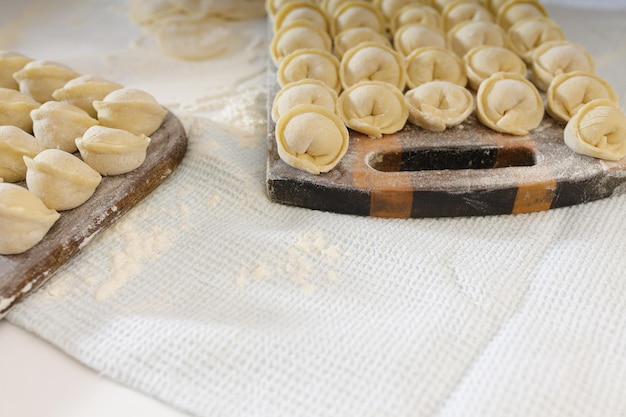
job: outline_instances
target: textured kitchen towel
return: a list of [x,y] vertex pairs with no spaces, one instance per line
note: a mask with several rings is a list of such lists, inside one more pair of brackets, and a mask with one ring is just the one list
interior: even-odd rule
[[[173,176],[111,228],[101,233],[46,284],[11,311],[6,319],[41,336],[104,375],[197,416],[312,417],[462,417],[468,416],[497,417],[616,417],[626,415],[626,241],[626,195],[574,207],[524,215],[434,219],[379,219],[320,212],[270,203],[265,195],[265,89],[256,61],[250,63],[250,79],[212,94],[202,92],[174,108],[190,135],[187,155]],[[623,42],[626,14],[556,8],[549,9],[570,37],[587,45],[598,59],[598,70],[626,97],[622,70],[626,64]],[[146,88],[158,96],[166,87],[157,76]],[[583,25],[592,28],[585,34],[576,32]],[[181,74],[189,69],[180,63]]]

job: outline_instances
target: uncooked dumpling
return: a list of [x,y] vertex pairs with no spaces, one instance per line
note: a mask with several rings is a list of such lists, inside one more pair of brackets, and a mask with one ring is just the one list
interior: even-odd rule
[[477,2],[462,0],[458,0],[446,5],[442,11],[443,27],[446,32],[448,31],[458,24],[467,21],[482,21],[493,22],[494,18],[487,8]]
[[25,188],[18,185],[7,183],[0,183],[0,237],[0,255],[9,255],[22,253],[30,249],[40,242],[60,216],[58,212],[49,208],[36,196]]
[[265,3],[267,13],[271,16],[275,16],[282,7],[290,3],[297,2],[305,1],[309,3],[315,4],[318,2],[315,0],[266,0],[266,5]]
[[511,73],[496,73],[482,82],[477,92],[476,103],[477,116],[484,125],[496,131],[516,135],[525,135],[539,126],[543,118],[544,112],[544,107],[542,99],[536,87],[529,81],[520,75]]
[[102,100],[111,92],[123,88],[123,85],[109,81],[98,76],[90,75],[83,75],[69,81],[61,88],[54,91],[52,96],[55,100],[69,103],[80,108],[88,113],[92,117],[97,117],[97,113],[92,103],[97,100]]
[[279,31],[275,33],[270,46],[271,55],[275,65],[278,65],[285,56],[300,49],[318,49],[330,52],[332,48],[332,41],[329,35],[323,30],[307,22],[303,22],[299,21],[283,26]]
[[29,133],[32,133],[33,122],[30,116],[31,111],[40,107],[40,103],[36,101],[31,97],[16,90],[8,88],[0,88],[0,125],[8,125],[15,126]]
[[406,92],[405,97],[409,112],[408,120],[412,123],[423,128],[431,131],[442,132],[447,128],[459,125],[472,113],[474,106],[472,94],[465,88],[449,82],[443,81],[430,81]]
[[276,95],[273,101],[271,113],[272,120],[275,122],[285,113],[295,107],[300,105],[307,104],[320,106],[332,112],[336,112],[336,105],[338,97],[336,91],[324,83],[318,80],[308,79],[303,80],[290,83],[284,86]]
[[26,176],[26,183],[29,190],[40,198],[47,207],[59,211],[72,209],[82,204],[91,197],[102,178],[100,174],[79,158],[70,153],[57,149],[47,149],[38,154],[34,158],[24,157],[24,161],[28,168]]
[[442,31],[443,27],[441,16],[438,11],[431,7],[424,4],[416,3],[407,5],[397,11],[390,21],[389,28],[392,35],[401,27],[406,24],[413,23],[420,24],[435,30]]
[[27,64],[33,59],[19,53],[10,51],[0,51],[0,88],[18,89],[19,87],[17,81],[13,78],[13,74],[23,68]]
[[456,53],[459,57],[463,57],[469,50],[476,46],[489,45],[502,47],[506,46],[506,33],[500,26],[492,22],[478,21],[466,21],[458,24],[447,33],[447,46]]
[[477,47],[473,48],[464,56],[465,66],[470,88],[477,90],[481,82],[495,73],[502,72],[515,73],[526,78],[527,70],[526,65],[522,59],[508,48],[486,45]]
[[409,88],[414,88],[429,81],[448,81],[463,87],[467,84],[467,80],[465,66],[462,60],[455,54],[447,48],[433,47],[427,47],[425,48],[419,48],[412,52],[406,59],[407,84]]
[[543,44],[535,49],[533,53],[533,61],[532,65],[533,81],[540,90],[547,90],[554,77],[560,74],[576,71],[581,71],[590,73],[594,72],[595,65],[592,57],[582,46],[568,41],[551,41]]
[[276,126],[276,137],[278,154],[283,161],[296,168],[314,174],[326,173],[336,166],[346,153],[349,141],[349,134],[346,127],[337,115],[319,106],[311,105],[303,105],[294,108],[282,115]]
[[619,97],[610,84],[605,80],[594,74],[578,71],[557,75],[551,83],[546,93],[547,105],[547,112],[556,119],[566,122],[583,106],[592,100],[601,99],[607,99],[617,104],[619,101]]
[[277,13],[274,18],[273,28],[274,32],[279,31],[282,27],[292,23],[301,21],[306,22],[326,32],[330,31],[329,24],[326,15],[320,7],[314,3],[303,1],[296,1],[284,5]]
[[33,157],[43,150],[41,146],[32,135],[15,126],[0,126],[0,177],[6,182],[15,182],[24,180],[26,173],[26,166],[23,159],[24,156]]
[[374,42],[365,42],[348,50],[344,55],[341,61],[340,68],[340,76],[342,85],[345,89],[361,81],[383,81],[391,84],[402,90],[404,89],[406,82],[406,73],[403,60],[399,54],[392,49]]
[[531,64],[533,51],[539,46],[547,42],[557,40],[565,40],[565,36],[559,26],[553,21],[547,17],[542,16],[527,18],[517,22],[510,27],[507,33],[508,46],[526,62]]
[[336,35],[334,39],[333,38],[334,47],[333,51],[336,57],[341,60],[346,51],[365,42],[374,42],[390,48],[393,48],[387,36],[367,27],[360,27],[358,28],[351,28],[343,31]]
[[68,81],[77,77],[80,75],[68,67],[59,63],[48,61],[36,60],[28,63],[20,70],[13,74],[14,79],[18,82],[20,91],[32,97],[36,102],[43,103],[54,99],[52,95],[54,91],[64,86]]
[[357,27],[369,27],[376,31],[384,34],[386,30],[386,23],[383,15],[372,3],[360,1],[351,1],[340,4],[331,16],[331,34],[335,35],[347,29]]
[[548,14],[544,7],[536,0],[510,0],[503,3],[498,9],[496,17],[496,21],[506,32],[515,23],[527,18],[533,17],[548,16]]
[[85,111],[69,103],[53,101],[49,101],[31,112],[31,116],[33,120],[33,130],[36,140],[40,143],[43,148],[54,148],[63,150],[72,153],[77,150],[75,142],[76,138],[82,136],[85,131],[90,127],[98,124],[98,120],[93,118]]
[[437,30],[415,23],[411,23],[401,26],[395,33],[393,39],[395,49],[403,56],[407,56],[416,49],[424,47],[435,47],[446,48],[446,40],[444,34]]
[[408,109],[402,91],[392,84],[379,81],[363,81],[352,86],[344,91],[339,97],[337,109],[340,117],[349,128],[372,137],[380,137],[384,134],[395,133],[404,127],[408,118]]
[[315,49],[300,49],[286,56],[281,62],[278,68],[277,74],[278,82],[282,87],[291,82],[298,81],[305,79],[316,79],[325,83],[338,92],[341,90],[341,83],[339,75],[339,60],[333,55],[326,51]]
[[620,160],[626,156],[626,116],[619,106],[613,102],[605,99],[598,99],[585,104],[568,122],[564,131],[564,138],[566,145],[576,153],[602,159],[614,161]]
[[98,119],[101,125],[114,128],[123,129],[137,135],[143,134],[148,136],[155,132],[161,125],[167,114],[167,110],[159,104],[153,96],[146,92],[141,90],[129,88],[122,88],[109,93],[102,101],[94,101],[93,105],[97,112]]
[[401,9],[406,6],[414,3],[414,0],[373,0],[373,4],[381,11],[387,22],[390,22],[397,12]]

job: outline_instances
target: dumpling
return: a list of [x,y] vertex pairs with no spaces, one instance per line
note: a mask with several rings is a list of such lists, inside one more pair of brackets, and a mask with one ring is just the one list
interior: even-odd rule
[[285,56],[300,49],[318,49],[331,52],[332,46],[332,41],[329,35],[321,29],[307,22],[295,22],[284,26],[274,35],[270,47],[272,59],[275,65],[278,65]]
[[447,33],[447,46],[456,53],[459,57],[463,57],[468,51],[474,47],[484,45],[489,45],[502,47],[506,47],[506,33],[500,26],[492,22],[478,21],[467,21],[458,24]]
[[430,131],[441,132],[450,127],[457,126],[467,119],[474,109],[474,104],[472,94],[465,88],[449,82],[443,81],[432,81],[409,90],[405,93],[405,97],[409,112],[408,120],[414,124]]
[[302,105],[285,112],[278,121],[275,129],[278,154],[283,161],[296,168],[316,175],[322,173],[328,172],[338,164],[347,151],[349,140],[349,134],[347,128],[337,115],[319,106],[311,105]]
[[557,40],[565,40],[565,35],[557,24],[547,17],[542,16],[528,18],[517,22],[511,26],[507,32],[508,47],[512,50],[528,63],[532,63],[532,54],[537,47],[547,42]]
[[147,154],[147,149],[151,139],[142,133],[137,135],[125,130],[96,125],[88,129],[82,137],[76,139],[76,144],[82,158],[87,164],[101,174],[107,176],[124,174],[140,167],[143,163]]
[[374,42],[390,48],[392,48],[392,45],[387,36],[368,27],[360,27],[358,28],[351,28],[337,34],[333,40],[334,44],[334,49],[333,51],[336,57],[341,60],[346,51],[365,42]]
[[54,210],[49,208],[36,196],[25,188],[15,184],[0,183],[0,236],[7,237],[0,240],[0,254],[7,255],[22,253],[30,249],[40,242],[59,218],[60,214]]
[[406,6],[414,3],[414,0],[373,0],[374,5],[380,10],[385,18],[386,22],[390,22],[394,15],[402,8]]
[[467,77],[464,62],[455,54],[447,48],[433,47],[428,47],[424,48],[419,48],[412,52],[406,59],[407,84],[409,88],[414,88],[429,81],[448,81],[465,88],[467,81]]
[[352,2],[355,0],[320,0],[319,3],[321,8],[326,14],[329,18],[331,18],[340,6],[345,3]]
[[626,116],[619,106],[613,102],[605,99],[598,99],[587,103],[569,120],[564,131],[564,140],[566,145],[576,153],[602,159],[614,161],[623,159],[626,155]]
[[0,88],[0,125],[6,126],[7,125],[15,126],[29,133],[33,132],[33,122],[30,116],[31,111],[40,107],[40,103],[31,98],[31,97],[16,90],[7,88]]
[[481,21],[494,22],[494,18],[490,11],[480,3],[471,1],[460,0],[447,4],[441,12],[444,31],[448,31],[458,24],[467,21]]
[[102,100],[111,92],[123,88],[123,85],[109,81],[98,76],[90,75],[83,75],[69,81],[61,88],[54,91],[52,95],[55,100],[69,103],[80,108],[88,113],[92,117],[97,117],[97,113],[92,103],[97,100]]
[[293,52],[285,57],[281,62],[278,68],[277,77],[280,86],[284,87],[286,84],[304,79],[314,79],[322,81],[338,92],[341,90],[341,83],[339,75],[339,60],[329,52],[315,49],[302,49]]
[[403,90],[406,83],[406,73],[404,63],[402,57],[394,50],[374,42],[365,42],[352,48],[345,53],[341,60],[339,72],[342,86],[346,89],[355,84],[362,81],[383,81]]
[[595,65],[593,59],[587,50],[577,44],[564,40],[566,41],[553,41],[547,42],[536,48],[533,53],[532,71],[533,75],[533,81],[540,90],[547,90],[554,77],[560,74],[575,71],[581,71],[590,73],[594,73]]
[[566,122],[583,106],[592,100],[601,99],[606,99],[618,104],[619,102],[619,97],[610,84],[605,80],[594,74],[578,71],[557,75],[551,83],[546,93],[547,107],[547,112],[555,119]]
[[472,49],[464,56],[465,66],[470,88],[477,90],[482,81],[494,74],[500,72],[516,73],[523,77],[527,76],[527,66],[521,58],[508,48],[487,45],[483,45]]
[[13,77],[18,82],[20,91],[32,97],[36,102],[43,103],[54,99],[52,95],[54,91],[64,86],[70,80],[81,75],[66,66],[55,62],[38,60],[34,60],[25,65],[22,69],[14,73]]
[[402,91],[392,84],[380,81],[363,81],[350,87],[341,93],[338,100],[337,110],[340,117],[349,128],[372,137],[377,138],[385,134],[396,133],[404,127],[408,118],[408,109]]
[[26,166],[23,159],[24,156],[33,157],[43,150],[41,146],[32,135],[15,126],[0,126],[0,177],[6,182],[17,182],[25,179],[26,173]]
[[516,135],[525,135],[540,125],[544,115],[544,107],[542,99],[536,87],[529,81],[518,74],[510,73],[496,73],[481,83],[476,96],[476,108],[478,119],[486,126],[496,131]]
[[98,124],[98,120],[93,118],[85,111],[69,103],[53,101],[48,101],[30,113],[33,121],[33,130],[35,138],[43,148],[54,148],[63,150],[72,153],[77,150],[75,142],[76,138],[82,136],[85,131],[90,127]]
[[395,13],[389,23],[389,29],[392,35],[401,27],[405,25],[405,24],[414,23],[440,31],[444,30],[441,16],[439,12],[433,8],[424,4],[417,3],[413,3],[403,7]]
[[496,16],[496,21],[506,32],[515,23],[527,18],[533,17],[548,16],[548,14],[544,7],[540,4],[538,0],[510,0],[505,2],[498,8]]
[[320,106],[332,112],[336,112],[336,105],[338,97],[336,91],[324,83],[318,80],[308,79],[304,79],[290,83],[284,86],[276,95],[272,103],[271,116],[274,123],[285,113],[295,107],[300,105],[307,104]]
[[98,119],[101,125],[114,128],[126,130],[136,135],[144,134],[148,136],[155,132],[161,125],[167,114],[167,110],[159,104],[153,96],[146,92],[138,89],[126,88],[111,91],[102,101],[97,100],[92,103],[97,112]]
[[325,13],[323,11],[317,4],[304,1],[294,1],[286,4],[278,10],[274,18],[273,28],[274,32],[278,31],[284,26],[297,22],[303,21],[317,27],[325,32],[329,32],[329,23]]
[[446,48],[446,39],[443,33],[437,30],[415,23],[411,23],[402,26],[394,33],[393,42],[395,48],[404,58],[416,49],[424,47],[435,47]]
[[19,53],[10,51],[0,51],[0,88],[8,88],[17,90],[19,86],[17,82],[13,77],[14,73],[20,70],[33,59]]
[[91,197],[102,178],[100,174],[79,158],[70,153],[57,149],[46,149],[32,158],[25,156],[24,161],[28,168],[26,175],[26,183],[29,190],[41,199],[44,204],[49,208],[59,211],[72,209],[81,205]]
[[331,16],[331,33],[333,36],[347,29],[357,27],[369,27],[376,31],[384,34],[386,30],[386,23],[383,15],[372,3],[361,1],[351,1],[340,4]]

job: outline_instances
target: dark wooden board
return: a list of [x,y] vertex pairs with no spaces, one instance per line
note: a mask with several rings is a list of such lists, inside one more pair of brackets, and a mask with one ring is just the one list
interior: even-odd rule
[[75,209],[60,212],[61,216],[40,243],[22,254],[12,255],[0,255],[0,318],[4,316],[12,306],[44,283],[60,267],[76,254],[99,232],[110,226],[155,189],[168,178],[177,167],[184,156],[187,148],[187,137],[181,122],[170,111],[159,129],[150,136],[151,140],[144,163],[137,169],[126,174],[115,176],[104,176],[100,184],[91,198]]

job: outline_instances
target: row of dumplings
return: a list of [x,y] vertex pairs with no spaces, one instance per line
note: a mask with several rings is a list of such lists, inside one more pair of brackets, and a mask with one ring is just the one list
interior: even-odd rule
[[0,50],[0,236],[0,254],[4,255],[24,252],[40,242],[60,216],[58,212],[78,207],[91,197],[102,180],[102,176],[125,174],[143,165],[152,135],[162,124],[167,112],[151,95],[141,90],[127,88],[96,76],[82,75],[59,63],[32,59],[16,52]]
[[[558,121],[567,122],[588,102],[597,99],[607,100],[613,108],[602,135],[613,130],[619,131],[624,122],[616,94],[607,82],[594,74],[594,63],[589,53],[580,46],[566,40],[562,31],[537,0],[475,1],[467,0],[422,2],[405,0],[340,1],[267,1],[267,10],[272,16],[274,35],[269,49],[277,70],[278,82],[282,89],[292,88],[292,83],[310,79],[322,81],[339,95],[337,113],[349,128],[375,137],[390,132],[390,126],[402,128],[407,120],[426,129],[437,131],[460,124],[475,110],[480,122],[494,130],[513,135],[524,135],[538,126],[543,119],[545,110]],[[580,151],[586,147],[573,146],[570,134],[568,145],[577,152],[606,159],[621,159],[624,155],[623,145],[606,147],[600,152]],[[295,102],[293,92],[288,95],[292,104],[307,102],[310,93]],[[385,82],[386,94],[371,81]],[[613,135],[609,142],[619,141],[619,135]],[[546,91],[546,104],[539,91]],[[398,90],[404,94],[404,100],[399,100]],[[576,134],[577,142],[587,141]],[[366,91],[377,93],[370,98]]]

